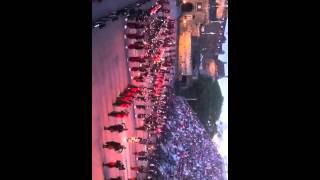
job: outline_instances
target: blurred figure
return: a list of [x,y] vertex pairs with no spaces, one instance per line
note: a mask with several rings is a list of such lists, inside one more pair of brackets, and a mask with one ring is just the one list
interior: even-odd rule
[[139,23],[127,22],[126,25],[128,28],[139,29],[141,29],[145,27],[145,25]]
[[146,114],[138,114],[137,117],[140,118],[145,118]]
[[128,112],[126,111],[122,111],[118,112],[116,111],[113,111],[107,115],[110,116],[114,116],[112,117],[122,118],[128,116]]
[[118,99],[118,101],[117,99],[115,103],[113,103],[114,106],[125,107],[125,108],[130,106],[131,104],[131,103],[127,101],[123,101]]
[[110,168],[118,168],[120,170],[125,170],[125,168],[121,161],[117,160],[116,162],[103,163],[103,166],[106,166]]
[[137,127],[134,129],[144,131],[146,130],[146,127],[144,126],[139,126],[141,127]]
[[127,130],[129,129],[125,128],[124,123],[120,124],[107,127],[104,127],[104,130],[108,130],[112,132],[117,131],[120,133],[123,131]]
[[145,156],[140,156],[136,158],[137,160],[142,161],[147,161],[149,159]]
[[130,70],[133,71],[138,71],[139,69],[139,67],[131,67]]
[[103,148],[112,149],[116,150],[114,151],[122,152],[125,148],[124,146],[117,142],[113,141],[108,141],[110,142],[105,142],[107,143],[103,145]]
[[145,105],[136,105],[135,107],[138,109],[146,109]]
[[143,156],[147,155],[147,152],[145,151],[141,151],[137,152],[134,152],[134,154],[139,156]]
[[143,39],[144,38],[144,34],[137,34],[139,33],[133,34],[127,33],[125,36],[129,39]]
[[132,67],[131,66],[130,71],[136,71],[145,72],[148,70],[142,67]]
[[132,101],[133,97],[134,96],[121,96],[117,97],[117,100],[128,101],[128,102]]
[[129,57],[128,60],[130,62],[135,62],[144,63],[147,61],[143,58],[139,57]]
[[144,77],[142,76],[137,76],[133,77],[133,81],[134,80],[138,82],[144,82]]

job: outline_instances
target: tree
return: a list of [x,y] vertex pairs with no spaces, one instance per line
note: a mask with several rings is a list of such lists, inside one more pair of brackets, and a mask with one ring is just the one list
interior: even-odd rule
[[202,75],[200,75],[198,80],[194,81],[193,85],[187,89],[181,92],[180,96],[181,95],[187,98],[197,98],[197,101],[189,101],[189,103],[192,108],[197,114],[201,122],[212,137],[213,137],[216,132],[216,127],[215,123],[219,118],[221,113],[223,98],[220,87],[218,81],[213,81],[211,77],[207,77]]

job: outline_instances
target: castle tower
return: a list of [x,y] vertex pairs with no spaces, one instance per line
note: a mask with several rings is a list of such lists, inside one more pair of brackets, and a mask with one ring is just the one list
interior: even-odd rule
[[183,0],[181,4],[180,5],[182,11],[182,15],[179,20],[181,29],[183,31],[187,31],[191,32],[192,36],[199,37],[200,35],[200,25],[204,25],[209,23],[209,0]]

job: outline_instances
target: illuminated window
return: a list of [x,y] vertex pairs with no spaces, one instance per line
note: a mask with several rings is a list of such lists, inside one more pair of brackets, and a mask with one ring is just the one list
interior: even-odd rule
[[202,11],[202,3],[197,3],[197,11]]
[[205,31],[205,27],[203,26],[201,26],[201,32],[204,32]]

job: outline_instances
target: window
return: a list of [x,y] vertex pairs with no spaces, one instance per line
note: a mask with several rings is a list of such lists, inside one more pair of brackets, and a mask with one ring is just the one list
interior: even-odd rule
[[202,3],[200,2],[198,3],[197,4],[197,11],[202,11]]
[[194,4],[187,2],[189,3],[185,3],[181,5],[181,11],[184,12],[192,12],[193,8],[194,8],[193,5]]
[[201,32],[204,32],[205,31],[205,27],[203,26],[201,26]]

